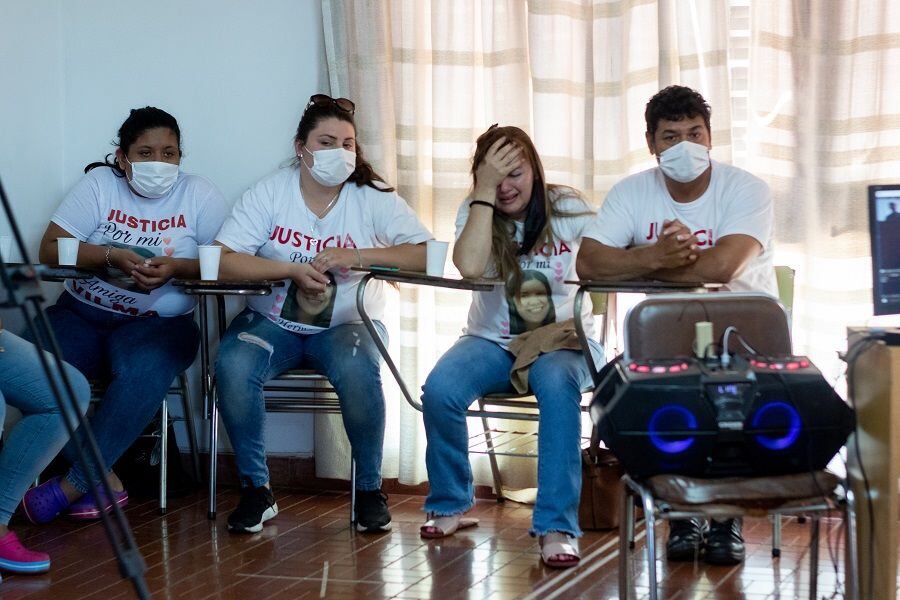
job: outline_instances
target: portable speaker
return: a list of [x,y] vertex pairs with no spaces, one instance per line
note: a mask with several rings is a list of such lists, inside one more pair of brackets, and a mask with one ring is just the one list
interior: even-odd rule
[[736,357],[728,368],[694,359],[680,359],[626,362],[620,358],[606,370],[591,406],[592,418],[602,438],[623,464],[627,472],[638,478],[666,472],[701,477],[754,476],[794,473],[824,468],[845,441],[854,426],[853,411],[834,391],[807,358],[793,357],[755,357],[749,360]]

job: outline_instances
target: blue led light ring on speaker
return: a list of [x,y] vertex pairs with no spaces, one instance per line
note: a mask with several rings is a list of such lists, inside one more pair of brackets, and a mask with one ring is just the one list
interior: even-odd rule
[[[696,436],[686,436],[678,432],[687,431],[694,431],[698,429],[697,417],[684,406],[671,404],[661,407],[654,411],[648,423],[649,437],[654,447],[666,454],[678,454],[684,452],[693,445],[696,440]],[[666,439],[674,435],[678,435],[685,439]]]
[[782,401],[777,401],[764,404],[754,415],[751,422],[752,429],[771,429],[784,430],[785,434],[774,437],[770,434],[758,434],[754,436],[756,442],[765,448],[776,451],[789,448],[797,439],[801,431],[801,421],[799,413],[794,406]]

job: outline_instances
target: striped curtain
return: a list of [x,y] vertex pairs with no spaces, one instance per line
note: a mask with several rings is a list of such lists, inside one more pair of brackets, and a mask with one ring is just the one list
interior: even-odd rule
[[900,181],[900,4],[892,0],[844,0],[835,3],[816,0],[771,1],[750,3],[750,46],[747,131],[747,169],[768,181],[776,203],[776,262],[792,266],[797,270],[793,320],[795,351],[809,354],[825,373],[836,377],[841,371],[835,350],[845,346],[847,324],[864,325],[872,316],[870,252],[866,209],[867,185]]
[[[520,0],[502,2],[395,0],[379,2],[355,2],[348,0],[322,0],[328,74],[332,95],[350,97],[357,105],[357,138],[376,168],[412,206],[437,239],[453,241],[456,209],[470,186],[469,168],[474,139],[490,124],[500,119],[530,129],[529,76],[527,49],[526,4]],[[394,303],[389,301],[386,322],[391,338],[390,349],[411,391],[418,398],[420,387],[435,362],[460,334],[470,300],[470,294],[433,288],[402,286]],[[405,403],[387,369],[382,369],[388,408],[383,477],[398,477],[402,483],[418,484],[426,479],[424,464],[425,438],[420,414]],[[316,427],[316,463],[319,476],[343,476],[346,449],[334,441],[344,436],[335,420],[320,416]],[[488,471],[479,465],[479,481],[489,481]]]
[[[494,122],[520,126],[534,138],[550,182],[574,185],[598,205],[614,182],[653,163],[644,139],[643,108],[650,96],[667,84],[680,83],[699,88],[714,107],[714,157],[727,161],[731,158],[731,127],[728,67],[728,2],[724,0],[389,0],[380,1],[322,0],[327,65],[331,95],[349,97],[357,103],[358,141],[379,172],[397,188],[439,240],[453,240],[455,211],[470,189],[470,161],[476,137]],[[466,293],[403,286],[386,320],[391,336],[391,352],[415,394],[435,362],[460,334],[470,298]],[[388,411],[384,474],[408,484],[425,480],[422,417],[404,403],[385,370]],[[320,416],[317,425],[316,465],[320,476],[344,477],[348,471],[346,447],[339,421]],[[503,482],[513,488],[533,485],[534,460],[506,467]],[[476,483],[491,483],[486,462],[475,460]]]
[[529,0],[528,34],[532,92],[529,99],[535,119],[532,132],[550,181],[574,185],[599,205],[612,185],[625,176],[656,164],[645,142],[644,106],[651,96],[666,85],[678,83],[699,89],[714,108],[713,129],[713,157],[723,161],[731,161],[731,112],[728,67],[728,3],[724,0],[662,0],[600,1]]

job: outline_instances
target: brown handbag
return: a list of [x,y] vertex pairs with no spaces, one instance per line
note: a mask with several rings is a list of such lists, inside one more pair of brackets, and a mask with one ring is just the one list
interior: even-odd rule
[[582,484],[579,508],[579,526],[585,530],[615,529],[619,524],[624,483],[621,480],[624,470],[620,462],[610,450],[599,447],[599,440],[592,439],[590,448],[582,450]]

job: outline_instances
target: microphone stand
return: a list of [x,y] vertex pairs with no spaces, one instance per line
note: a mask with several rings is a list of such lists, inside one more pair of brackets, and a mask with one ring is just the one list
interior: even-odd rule
[[[8,296],[0,307],[20,309],[37,348],[40,361],[70,437],[79,441],[76,445],[78,459],[85,468],[85,472],[99,474],[99,485],[90,478],[89,490],[97,500],[114,497],[106,477],[107,470],[87,420],[79,409],[63,363],[59,346],[42,306],[44,298],[41,292],[38,271],[32,266],[5,190],[0,181],[0,198],[16,244],[20,252],[24,266],[10,273],[7,269],[6,257],[0,257],[0,277]],[[118,563],[121,576],[131,581],[138,598],[149,600],[150,596],[144,576],[146,567],[124,514],[116,502],[112,502],[112,514],[106,512],[101,505],[100,518]],[[36,328],[35,322],[39,325],[49,343],[48,353],[53,357],[52,365],[45,354],[42,339]],[[54,366],[62,383],[61,391],[53,375]]]

